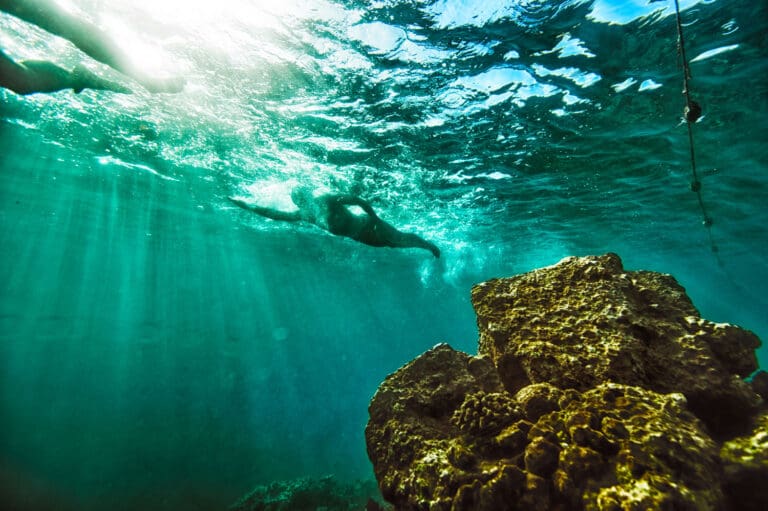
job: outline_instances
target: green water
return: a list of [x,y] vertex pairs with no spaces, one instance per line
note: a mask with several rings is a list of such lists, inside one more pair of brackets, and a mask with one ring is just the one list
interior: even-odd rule
[[[33,168],[26,158],[4,160],[2,223],[4,255],[2,317],[2,450],[6,478],[22,477],[23,484],[50,486],[57,499],[102,503],[118,497],[123,509],[136,509],[140,503],[206,501],[230,503],[252,485],[266,480],[332,473],[345,477],[369,475],[362,434],[368,399],[386,373],[440,340],[473,350],[475,331],[466,286],[424,285],[415,269],[423,258],[415,253],[396,256],[312,233],[261,233],[239,224],[235,215],[200,206],[186,185],[160,183],[150,174],[119,175],[114,169],[73,168],[55,160],[67,152],[55,147],[46,158],[44,144],[37,147]],[[17,139],[21,147],[33,147],[35,140]],[[195,190],[207,194],[205,183]]]
[[[768,238],[766,37],[768,20],[765,4],[726,1],[683,2],[693,81],[706,115],[695,127],[698,162],[705,171],[703,197],[714,222],[711,240],[690,185],[687,135],[679,120],[682,103],[674,24],[668,2],[391,1],[269,5],[260,18],[239,1],[169,13],[169,4],[74,2],[96,24],[118,18],[167,55],[170,69],[187,77],[185,92],[175,95],[84,93],[20,96],[0,89],[0,500],[15,509],[223,509],[260,482],[332,473],[342,478],[371,477],[363,439],[367,403],[383,377],[439,341],[473,353],[478,339],[468,293],[472,283],[555,263],[564,256],[618,252],[628,268],[670,272],[684,285],[705,318],[738,324],[768,338]],[[285,207],[289,189],[299,183],[354,193],[369,198],[382,217],[441,246],[440,261],[425,251],[366,247],[307,226],[270,222],[232,206],[225,197],[237,194]],[[66,67],[81,61],[114,80],[124,77],[87,59],[69,44],[2,14],[0,46],[16,58],[49,58]],[[765,367],[768,351],[758,352]]]

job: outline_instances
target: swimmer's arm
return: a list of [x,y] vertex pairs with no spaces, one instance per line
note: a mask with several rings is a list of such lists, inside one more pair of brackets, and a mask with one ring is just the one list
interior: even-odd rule
[[302,220],[298,211],[291,212],[287,212],[271,208],[264,207],[248,203],[240,199],[229,197],[228,199],[239,207],[256,213],[270,219],[282,221],[297,221]]

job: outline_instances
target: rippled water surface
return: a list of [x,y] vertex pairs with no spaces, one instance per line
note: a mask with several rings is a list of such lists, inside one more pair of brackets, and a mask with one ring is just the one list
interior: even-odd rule
[[[370,476],[362,435],[368,400],[384,376],[440,340],[473,352],[477,335],[468,295],[472,283],[552,264],[564,256],[617,252],[628,267],[675,274],[706,318],[742,325],[767,338],[768,198],[766,119],[768,112],[768,4],[719,0],[681,2],[692,93],[705,112],[693,128],[695,154],[711,231],[702,226],[703,212],[690,188],[691,168],[674,9],[671,1],[385,0],[374,2],[291,0],[272,2],[221,0],[215,2],[70,0],[65,7],[107,30],[144,70],[187,80],[180,94],[151,94],[123,75],[88,58],[68,42],[0,12],[0,49],[15,59],[47,59],[69,69],[77,64],[134,89],[133,95],[89,91],[21,96],[0,89],[0,476],[3,495],[25,509],[221,509],[259,482],[309,475]],[[276,207],[290,207],[289,190],[300,184],[367,197],[382,217],[441,246],[440,261],[423,251],[370,248],[302,225],[273,222],[233,207],[225,198],[233,194]]]

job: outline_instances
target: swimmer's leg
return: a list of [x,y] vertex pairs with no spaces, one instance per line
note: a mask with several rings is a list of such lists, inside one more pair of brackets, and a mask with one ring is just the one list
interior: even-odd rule
[[0,86],[22,95],[37,92],[51,92],[69,88],[69,72],[49,62],[37,61],[29,61],[22,63],[15,62],[0,51]]
[[87,88],[91,89],[108,90],[116,92],[131,92],[127,88],[99,77],[79,65],[71,72],[52,63],[46,61],[28,60],[17,63],[0,51],[0,85],[22,95],[37,93],[54,92],[71,88],[77,93]]
[[105,90],[120,93],[131,93],[132,90],[120,84],[102,78],[96,75],[81,65],[77,65],[71,73],[72,85],[73,90],[78,93],[84,89]]
[[435,258],[440,258],[440,250],[436,245],[428,241],[413,233],[406,233],[398,230],[390,224],[377,217],[374,221],[370,223],[367,229],[363,232],[359,241],[374,246],[388,246],[394,248],[422,248],[430,251]]

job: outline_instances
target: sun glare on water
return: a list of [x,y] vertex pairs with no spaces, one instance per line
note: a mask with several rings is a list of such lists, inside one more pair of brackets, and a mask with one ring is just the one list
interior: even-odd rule
[[273,28],[280,23],[279,17],[289,15],[294,8],[298,5],[291,0],[217,0],[213,1],[195,0],[121,0],[122,3],[160,22],[186,29],[201,28],[211,24],[217,25],[223,22],[244,22],[262,27]]
[[303,6],[295,0],[219,0],[212,1],[190,0],[120,0],[101,4],[103,10],[97,15],[100,23],[114,38],[136,65],[148,70],[163,72],[178,70],[183,66],[173,54],[173,48],[194,47],[225,56],[233,62],[247,59],[249,50],[286,30],[285,19],[300,17],[309,10],[307,0]]

